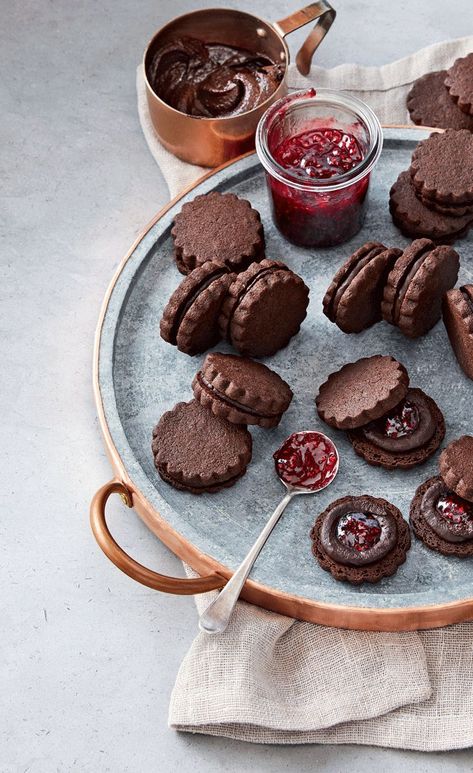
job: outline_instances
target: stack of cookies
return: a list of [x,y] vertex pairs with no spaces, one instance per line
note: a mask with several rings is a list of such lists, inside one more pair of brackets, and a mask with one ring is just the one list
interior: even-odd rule
[[298,331],[306,315],[309,298],[309,290],[301,278],[281,262],[264,258],[265,241],[260,216],[248,201],[239,198],[235,195],[212,192],[185,204],[176,218],[172,229],[176,263],[180,272],[186,275],[172,295],[164,310],[160,326],[161,337],[189,356],[201,353],[212,347],[223,337],[241,354],[253,357],[263,357],[272,355],[285,346]]
[[427,139],[419,143],[413,154],[411,164],[407,171],[401,173],[391,189],[389,204],[392,217],[395,224],[404,235],[415,238],[424,236],[438,243],[449,243],[466,236],[473,221],[473,133],[467,129],[448,129],[443,133],[434,133]]
[[153,432],[152,448],[155,466],[161,478],[175,488],[195,494],[214,493],[231,486],[244,475],[252,456],[252,438],[246,425],[271,428],[276,426],[291,403],[293,395],[291,388],[277,373],[263,364],[241,357],[216,352],[208,354],[192,382],[194,399],[187,403],[180,402],[162,416]]
[[457,59],[449,70],[435,71],[424,75],[414,83],[407,97],[407,106],[412,120],[415,124],[446,129],[467,129],[473,132],[473,53],[465,57]]

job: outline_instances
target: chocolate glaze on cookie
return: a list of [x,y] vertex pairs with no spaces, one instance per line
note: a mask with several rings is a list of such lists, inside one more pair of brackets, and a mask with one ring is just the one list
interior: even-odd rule
[[435,476],[421,484],[416,491],[410,507],[410,522],[416,536],[425,543],[427,547],[444,555],[462,558],[473,556],[473,505],[459,497],[448,488],[441,476]]

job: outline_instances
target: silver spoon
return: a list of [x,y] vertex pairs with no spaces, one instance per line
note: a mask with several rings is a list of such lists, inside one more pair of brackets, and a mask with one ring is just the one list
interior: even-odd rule
[[305,431],[292,434],[274,455],[277,473],[287,492],[272,514],[259,536],[245,558],[217,597],[200,616],[199,623],[200,629],[209,634],[215,634],[224,631],[228,624],[234,608],[246,580],[259,554],[290,501],[299,494],[313,494],[327,487],[334,479],[338,471],[339,457],[336,447],[331,439],[322,433],[314,431]]

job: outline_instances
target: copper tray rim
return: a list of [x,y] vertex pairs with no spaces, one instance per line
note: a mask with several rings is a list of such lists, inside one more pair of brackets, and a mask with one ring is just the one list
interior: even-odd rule
[[[473,619],[473,597],[440,604],[434,604],[407,608],[401,607],[385,608],[348,606],[319,601],[287,593],[249,579],[245,584],[241,597],[248,602],[277,613],[312,623],[356,630],[397,632],[441,627]],[[93,364],[93,389],[100,427],[108,457],[116,478],[109,485],[120,484],[129,492],[132,505],[148,528],[178,557],[189,565],[201,576],[206,573],[221,577],[225,581],[231,577],[232,571],[207,554],[203,553],[171,526],[148,501],[132,481],[113,441],[107,422],[99,382],[100,348],[102,329],[110,298],[124,267],[138,245],[163,215],[184,196],[205,180],[245,158],[255,154],[250,151],[205,173],[188,186],[157,212],[139,234],[120,262],[109,284],[102,302],[94,339]],[[440,131],[434,127],[399,124],[383,124],[382,129],[399,129]]]

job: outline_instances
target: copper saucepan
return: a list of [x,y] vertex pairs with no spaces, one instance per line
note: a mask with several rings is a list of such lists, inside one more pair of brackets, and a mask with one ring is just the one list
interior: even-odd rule
[[[162,144],[172,153],[183,160],[203,166],[214,167],[254,148],[254,138],[258,121],[269,105],[287,93],[287,73],[289,61],[289,52],[285,39],[288,34],[311,22],[316,21],[316,25],[297,54],[296,63],[300,72],[305,76],[309,72],[313,55],[335,18],[335,10],[324,0],[319,0],[277,22],[271,24],[249,13],[224,8],[200,10],[177,17],[156,32],[146,49],[143,60],[148,104],[151,117],[155,130]],[[251,110],[234,116],[211,118],[190,116],[167,105],[152,89],[148,76],[150,64],[155,53],[162,46],[181,36],[190,36],[206,42],[216,42],[256,51],[285,66],[284,76],[279,86],[267,100]]]

